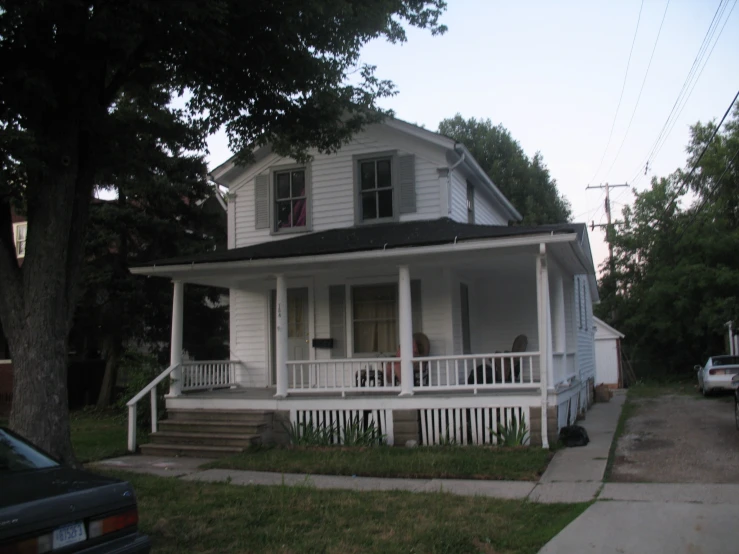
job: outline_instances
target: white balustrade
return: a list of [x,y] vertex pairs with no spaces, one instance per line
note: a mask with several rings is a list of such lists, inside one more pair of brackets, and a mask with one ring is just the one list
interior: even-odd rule
[[[427,357],[413,357],[414,380],[413,391],[436,390],[468,390],[518,388],[537,388],[539,380],[539,352],[523,352]],[[309,361],[288,361],[288,393],[298,392],[400,391],[400,358],[375,358],[357,359],[348,359]]]
[[354,358],[345,359],[306,361],[288,361],[288,392],[314,392],[362,390],[400,391],[400,358]]
[[182,369],[182,391],[207,390],[221,388],[228,388],[235,384],[235,372],[236,366],[241,362],[230,360],[225,361],[189,361],[181,363]]

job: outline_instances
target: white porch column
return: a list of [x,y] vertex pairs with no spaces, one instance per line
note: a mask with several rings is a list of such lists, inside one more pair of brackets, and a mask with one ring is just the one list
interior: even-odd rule
[[285,278],[283,274],[278,274],[276,277],[276,318],[275,338],[276,382],[276,397],[283,398],[287,396],[288,380],[288,370],[287,366],[288,352],[287,301],[287,290]]
[[547,424],[548,392],[548,379],[551,368],[551,360],[549,348],[550,341],[548,312],[549,308],[548,274],[546,260],[546,246],[542,243],[540,247],[540,252],[536,259],[537,285],[538,343],[539,341],[540,367],[541,409],[541,436],[543,448],[549,448]]
[[409,396],[413,395],[413,341],[412,318],[411,291],[410,273],[408,266],[399,266],[399,326],[401,369],[401,391],[400,396]]
[[180,281],[173,281],[173,306],[172,313],[171,334],[170,365],[179,365],[171,374],[169,396],[175,397],[180,395],[182,390],[182,367],[181,369],[182,357],[183,314],[184,302],[184,283]]

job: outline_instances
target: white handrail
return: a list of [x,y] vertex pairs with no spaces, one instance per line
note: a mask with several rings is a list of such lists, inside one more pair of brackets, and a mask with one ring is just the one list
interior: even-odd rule
[[137,443],[136,440],[137,429],[136,422],[137,416],[136,405],[148,392],[151,396],[151,406],[152,414],[151,418],[152,432],[157,432],[157,405],[156,386],[178,368],[180,364],[173,364],[161,373],[137,394],[133,398],[127,402],[128,412],[128,451],[135,452]]

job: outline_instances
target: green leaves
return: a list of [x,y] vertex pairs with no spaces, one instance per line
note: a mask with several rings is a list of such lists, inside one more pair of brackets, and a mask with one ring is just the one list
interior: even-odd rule
[[571,216],[569,203],[557,190],[556,181],[552,179],[539,151],[531,159],[526,155],[518,142],[514,140],[507,129],[501,125],[494,126],[490,120],[464,119],[459,113],[452,118],[443,120],[439,125],[439,132],[461,142],[467,147],[483,169],[495,184],[523,216],[523,224],[530,225],[567,222]]
[[[595,308],[602,317],[626,334],[625,346],[631,354],[637,370],[652,375],[690,375],[692,365],[703,362],[706,356],[726,352],[724,322],[739,319],[739,303],[736,292],[739,286],[739,221],[737,208],[739,183],[737,160],[732,158],[739,149],[739,107],[708,149],[694,172],[678,170],[666,178],[654,179],[649,190],[637,192],[634,205],[623,209],[623,224],[610,233],[615,261],[613,270],[606,266],[600,283],[602,303]],[[691,169],[716,126],[698,124],[693,127],[687,167]]]

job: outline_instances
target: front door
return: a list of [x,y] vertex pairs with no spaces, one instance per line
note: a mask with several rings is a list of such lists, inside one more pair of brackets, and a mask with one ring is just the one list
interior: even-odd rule
[[[309,360],[310,353],[309,349],[310,343],[308,298],[309,298],[308,288],[290,288],[287,292],[287,299],[288,309],[287,314],[288,336],[288,360]],[[271,364],[272,384],[276,384],[275,327],[275,321],[276,293],[272,290],[270,307],[271,313],[271,328],[270,332],[271,342]]]

